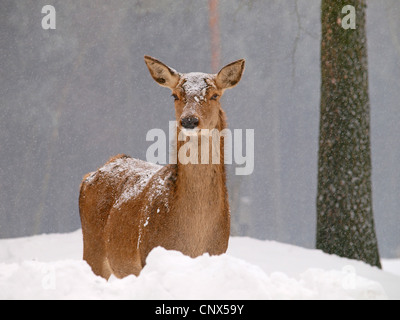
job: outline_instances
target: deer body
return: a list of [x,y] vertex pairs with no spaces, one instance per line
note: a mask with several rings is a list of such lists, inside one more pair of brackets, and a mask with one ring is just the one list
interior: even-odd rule
[[[219,147],[220,162],[215,164],[211,160],[206,164],[202,164],[200,139],[196,142],[199,148],[198,163],[181,163],[159,166],[121,155],[111,158],[102,168],[86,176],[81,185],[80,208],[84,245],[84,258],[95,273],[107,279],[113,274],[120,279],[131,274],[138,275],[145,264],[146,257],[154,247],[161,246],[169,250],[177,250],[191,257],[196,257],[206,253],[218,255],[226,252],[230,233],[230,217],[225,168],[223,159],[224,145],[222,138]],[[196,73],[180,74],[152,57],[144,57],[153,79],[161,85],[172,89],[175,100],[176,117],[179,124],[177,128],[177,136],[183,135],[184,139],[177,139],[177,152],[193,135],[200,136],[200,129],[216,129],[222,131],[226,126],[225,114],[219,103],[219,98],[225,89],[232,87],[239,81],[244,69],[244,61],[240,60],[222,69],[218,75]],[[208,153],[211,157],[212,137],[206,137],[210,140]]]

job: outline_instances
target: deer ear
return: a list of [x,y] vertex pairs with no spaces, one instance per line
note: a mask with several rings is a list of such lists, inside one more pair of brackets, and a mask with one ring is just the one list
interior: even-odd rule
[[217,86],[221,89],[227,89],[232,88],[238,84],[241,79],[245,66],[245,61],[246,60],[242,59],[229,64],[220,70],[216,77],[216,82]]
[[163,87],[167,87],[172,89],[176,87],[180,79],[179,73],[175,70],[169,67],[163,63],[154,58],[149,56],[145,56],[144,58],[151,75],[156,82]]

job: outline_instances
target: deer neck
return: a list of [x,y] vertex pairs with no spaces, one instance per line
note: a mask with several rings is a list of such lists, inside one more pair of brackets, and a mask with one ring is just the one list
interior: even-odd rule
[[[177,141],[178,158],[177,171],[177,196],[183,201],[187,201],[188,205],[196,211],[200,211],[205,214],[208,212],[214,212],[220,208],[222,212],[227,205],[226,173],[224,162],[224,140],[219,135],[217,138],[210,136],[200,136],[192,143],[197,143],[198,154],[191,158],[191,162],[183,164],[179,157],[179,153],[185,153],[190,146],[190,142],[186,141]],[[216,129],[220,132],[226,127],[223,113],[221,113],[221,119]]]
[[[223,156],[224,144],[221,140],[220,147],[220,163],[196,164],[190,163],[184,164],[178,159],[177,164],[172,164],[168,166],[169,176],[169,182],[173,183],[172,191],[168,196],[168,214],[154,216],[163,221],[156,224],[158,229],[163,228],[172,236],[161,243],[157,242],[157,238],[152,239],[148,249],[161,245],[168,249],[178,249],[188,256],[196,257],[206,252],[213,254],[220,254],[226,251],[230,228],[230,218],[228,196],[226,186],[226,176]],[[177,151],[184,147],[185,142],[177,141]]]
[[[225,191],[225,184],[226,176],[223,153],[224,151],[224,146],[223,139],[216,145],[212,138],[203,136],[198,138],[197,147],[198,153],[190,158],[191,161],[187,163],[182,163],[178,156],[177,173],[177,183],[187,193],[191,193],[194,197],[198,197],[204,194],[212,193],[219,189]],[[184,148],[185,152],[189,149],[191,150],[189,152],[196,149],[194,145],[190,148],[190,142],[178,143],[178,152]],[[208,139],[208,143],[204,143],[204,139]],[[203,150],[207,147],[207,151]]]

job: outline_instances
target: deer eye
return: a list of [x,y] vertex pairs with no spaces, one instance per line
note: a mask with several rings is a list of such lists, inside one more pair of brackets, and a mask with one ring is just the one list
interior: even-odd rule
[[220,96],[218,94],[214,94],[211,98],[210,100],[215,100],[213,101],[218,100],[216,99]]
[[175,101],[179,100],[179,98],[176,94],[172,94],[172,98],[173,97]]

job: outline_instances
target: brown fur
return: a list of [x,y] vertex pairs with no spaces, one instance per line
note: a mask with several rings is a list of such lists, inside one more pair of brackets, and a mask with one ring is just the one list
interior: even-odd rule
[[[220,149],[220,164],[211,164],[211,141],[209,145],[210,164],[172,164],[160,167],[122,155],[111,158],[102,168],[85,176],[82,183],[79,202],[84,244],[84,258],[92,268],[94,273],[108,279],[112,273],[120,279],[131,274],[138,275],[145,264],[146,257],[152,249],[158,246],[173,250],[178,250],[192,258],[206,253],[218,255],[226,252],[230,233],[230,217],[224,161],[224,144],[221,138]],[[225,70],[223,79],[218,79],[219,75],[211,75],[199,74],[199,78],[204,75],[207,82],[206,98],[200,103],[191,94],[184,92],[183,85],[189,79],[151,57],[144,57],[153,77],[160,85],[169,87],[178,98],[175,104],[176,116],[178,123],[183,116],[195,115],[200,118],[198,129],[226,129],[225,114],[220,105],[219,98],[228,86],[218,88],[217,83],[231,83],[240,81],[245,62],[241,60],[234,64],[233,75],[237,69],[236,79],[225,79],[227,72],[231,78],[233,73]],[[186,141],[177,141],[178,152]],[[218,99],[211,99],[217,93]],[[178,125],[178,135],[182,128]]]

